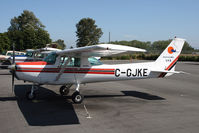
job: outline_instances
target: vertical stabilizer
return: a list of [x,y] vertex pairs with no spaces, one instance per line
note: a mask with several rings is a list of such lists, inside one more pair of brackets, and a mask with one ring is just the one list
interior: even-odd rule
[[[167,47],[161,54],[157,59],[154,64],[154,69],[159,70],[165,70],[169,71],[172,70],[174,71],[176,63],[177,63],[178,59],[183,47],[185,40],[185,39],[178,38],[174,38],[172,41]],[[165,73],[164,73],[159,76],[162,77],[163,77],[167,74]]]

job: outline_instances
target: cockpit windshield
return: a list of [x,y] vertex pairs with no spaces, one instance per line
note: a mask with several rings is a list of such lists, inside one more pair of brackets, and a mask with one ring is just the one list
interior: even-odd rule
[[54,64],[56,60],[57,55],[56,52],[53,52],[48,55],[48,56],[43,59],[43,61],[44,61],[50,64]]
[[27,51],[25,55],[29,57],[32,57],[33,56],[33,52],[31,51]]

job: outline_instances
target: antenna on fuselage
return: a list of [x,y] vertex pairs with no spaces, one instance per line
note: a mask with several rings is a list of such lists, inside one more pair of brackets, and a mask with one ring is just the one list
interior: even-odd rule
[[109,45],[110,43],[110,31],[109,33]]

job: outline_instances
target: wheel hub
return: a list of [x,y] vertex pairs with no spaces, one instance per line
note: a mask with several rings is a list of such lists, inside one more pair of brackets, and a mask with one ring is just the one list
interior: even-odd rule
[[81,101],[82,97],[79,95],[77,95],[75,99],[77,100],[75,101],[79,101],[77,102]]

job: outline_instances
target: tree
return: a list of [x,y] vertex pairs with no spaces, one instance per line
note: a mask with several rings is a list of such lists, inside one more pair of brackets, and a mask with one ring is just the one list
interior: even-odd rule
[[78,38],[76,42],[77,42],[77,47],[81,47],[90,45],[94,45],[98,43],[99,42],[99,38],[101,37],[103,33],[101,29],[102,28],[97,28],[97,25],[95,24],[95,20],[94,20],[90,18],[84,18],[80,20],[76,25],[77,31],[76,30],[76,35]]
[[153,44],[151,46],[151,50],[149,50],[153,53],[157,53],[160,54],[170,43],[172,40],[170,39],[168,40],[161,40],[153,42]]
[[185,41],[185,43],[183,47],[182,52],[184,54],[189,54],[194,52],[195,50],[189,43]]
[[136,40],[131,40],[133,41],[120,41],[110,42],[113,44],[117,44],[129,46],[134,47],[145,49],[148,49],[146,50],[150,49],[151,45],[151,42],[149,41],[145,42]]
[[22,14],[20,16],[12,18],[10,22],[11,26],[8,29],[8,35],[12,43],[13,41],[16,45],[16,50],[22,50],[34,48],[38,48],[45,47],[46,44],[51,42],[50,36],[46,30],[44,30],[45,27],[40,21],[34,14],[34,13],[27,10],[24,10]]
[[[170,44],[172,40],[170,38],[169,40],[165,40],[157,41],[153,42],[151,49],[151,53],[152,52],[158,53],[156,52],[160,53]],[[183,54],[189,54],[193,52],[194,52],[194,48],[189,45],[189,43],[185,41],[182,51]]]
[[3,53],[10,49],[10,41],[8,37],[7,33],[0,33],[0,53]]
[[151,42],[149,41],[145,42],[136,40],[132,40],[131,43],[131,45],[129,46],[136,47],[146,49],[148,50],[150,48]]
[[45,27],[40,21],[38,18],[37,19],[33,12],[26,10],[24,10],[22,14],[20,15],[22,16],[14,17],[15,18],[11,19],[10,23],[11,25],[8,29],[9,31],[13,31],[17,30],[22,31],[25,29],[44,29]]
[[57,43],[57,47],[58,49],[62,49],[62,50],[66,48],[66,43],[65,45],[64,40],[59,39],[56,41],[52,43]]

